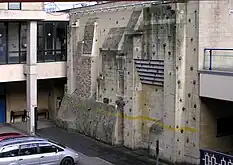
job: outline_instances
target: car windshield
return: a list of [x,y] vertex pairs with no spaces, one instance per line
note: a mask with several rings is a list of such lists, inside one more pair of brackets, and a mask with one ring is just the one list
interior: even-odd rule
[[65,148],[67,147],[59,143],[52,140],[49,140],[49,142],[53,143],[63,148]]

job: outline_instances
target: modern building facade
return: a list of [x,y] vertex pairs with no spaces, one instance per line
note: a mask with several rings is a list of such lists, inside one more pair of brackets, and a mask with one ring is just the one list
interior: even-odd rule
[[232,11],[233,7],[233,1],[229,0],[217,1],[190,1],[182,3],[167,2],[166,4],[151,1],[137,2],[122,2],[106,3],[70,10],[70,27],[68,40],[69,44],[67,62],[67,75],[68,79],[67,84],[68,89],[58,113],[60,125],[76,130],[94,138],[115,145],[122,145],[132,149],[146,149],[154,157],[158,146],[160,158],[173,163],[196,164],[213,164],[217,163],[222,164],[227,160],[230,164],[230,159],[220,159],[209,152],[200,157],[200,149],[209,149],[226,153],[230,153],[233,147],[232,134],[232,103],[233,99],[232,88],[232,47],[233,43],[232,39],[233,31],[231,23],[233,19]]
[[[26,110],[32,124],[34,123],[33,112],[34,107],[38,107],[40,109],[47,109],[50,114],[50,118],[55,118],[56,112],[56,103],[58,98],[63,97],[64,89],[64,85],[66,82],[66,69],[67,47],[67,29],[69,18],[68,14],[60,12],[61,13],[46,13],[44,10],[44,4],[40,2],[34,3],[8,2],[10,3],[0,3],[0,67],[1,71],[0,82],[0,91],[1,95],[0,100],[0,123],[7,122],[11,122],[11,118],[12,112],[20,112]],[[31,125],[31,132],[33,132],[33,125]]]

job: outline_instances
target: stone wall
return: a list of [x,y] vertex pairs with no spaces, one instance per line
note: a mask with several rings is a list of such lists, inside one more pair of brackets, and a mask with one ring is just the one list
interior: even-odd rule
[[66,95],[63,99],[62,104],[61,106],[58,114],[57,125],[68,130],[78,132],[110,144],[114,144],[115,140],[115,131],[116,119],[118,114],[114,106],[108,105],[103,103],[97,102],[94,100],[80,100],[75,94],[70,96]]

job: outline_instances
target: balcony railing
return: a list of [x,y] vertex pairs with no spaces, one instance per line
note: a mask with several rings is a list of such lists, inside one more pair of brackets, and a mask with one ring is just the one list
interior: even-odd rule
[[[52,50],[38,51],[37,54],[37,61],[38,63],[45,62],[53,62],[62,61],[66,61],[67,58],[66,53],[67,55],[66,50],[61,50],[56,49],[58,50]],[[7,55],[9,56],[1,56],[0,54],[0,65],[9,64],[22,64],[26,63],[26,51],[12,51]],[[10,57],[9,55],[10,53],[11,55]]]
[[55,50],[45,50],[43,51],[39,50],[37,54],[37,62],[46,62],[61,61],[66,61],[67,58],[65,57],[67,57],[66,54],[67,54],[66,51],[67,50],[57,49]]
[[225,49],[211,48],[207,48],[205,49],[204,50],[204,69],[208,70],[225,71],[233,71],[233,49]]

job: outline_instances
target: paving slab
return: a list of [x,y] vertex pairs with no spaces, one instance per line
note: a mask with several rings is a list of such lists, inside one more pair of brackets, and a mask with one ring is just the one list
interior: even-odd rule
[[20,130],[16,129],[9,124],[5,123],[4,124],[0,124],[0,133],[16,132],[22,133]]

